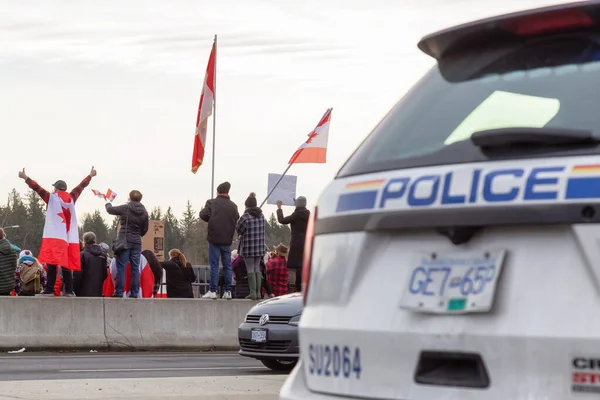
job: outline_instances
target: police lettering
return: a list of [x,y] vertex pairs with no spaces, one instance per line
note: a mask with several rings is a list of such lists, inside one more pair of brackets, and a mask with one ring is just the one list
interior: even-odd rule
[[425,207],[438,204],[445,205],[453,205],[483,203],[509,203],[520,199],[524,201],[541,200],[557,200],[559,193],[559,177],[566,167],[560,166],[534,168],[530,170],[520,168],[510,168],[488,171],[474,168],[467,183],[461,182],[454,172],[449,172],[442,175],[438,174],[425,175],[413,178],[407,177],[400,177],[389,180],[383,190],[378,204],[379,208],[385,208],[387,203],[396,200],[403,200],[411,207]]

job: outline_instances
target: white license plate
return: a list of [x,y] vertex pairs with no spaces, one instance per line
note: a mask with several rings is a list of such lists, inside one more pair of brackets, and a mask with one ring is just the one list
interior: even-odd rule
[[267,331],[266,329],[254,328],[251,332],[251,341],[254,342],[263,343],[267,341]]
[[406,309],[429,313],[457,313],[486,312],[492,309],[497,282],[500,275],[506,251],[502,250],[485,252],[455,253],[442,254],[433,252],[428,254],[420,254],[410,267],[400,306]]

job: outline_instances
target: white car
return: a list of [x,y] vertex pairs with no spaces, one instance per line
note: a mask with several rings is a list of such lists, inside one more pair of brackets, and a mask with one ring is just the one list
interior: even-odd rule
[[501,16],[446,30],[423,38],[418,47],[438,61],[435,67],[393,108],[346,163],[319,199],[307,236],[304,273],[305,306],[299,328],[300,360],[282,388],[280,400],[391,399],[414,400],[445,399],[542,399],[546,400],[597,399],[600,393],[600,1],[588,1]]

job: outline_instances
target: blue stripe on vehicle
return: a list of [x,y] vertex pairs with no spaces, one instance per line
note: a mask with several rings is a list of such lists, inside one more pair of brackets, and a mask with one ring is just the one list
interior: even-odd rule
[[567,187],[566,190],[565,199],[593,199],[600,198],[600,177],[573,177],[568,179]]
[[376,189],[375,191],[367,191],[348,193],[340,195],[338,200],[336,212],[341,212],[374,209],[378,192]]

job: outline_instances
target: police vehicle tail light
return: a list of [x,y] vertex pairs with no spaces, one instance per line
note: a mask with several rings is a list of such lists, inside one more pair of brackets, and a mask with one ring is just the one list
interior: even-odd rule
[[306,236],[302,270],[302,283],[303,299],[303,303],[306,304],[306,300],[309,287],[311,267],[312,261],[312,250],[314,242],[315,223],[317,216],[317,208],[316,206],[308,222]]

